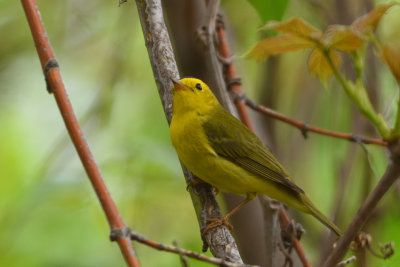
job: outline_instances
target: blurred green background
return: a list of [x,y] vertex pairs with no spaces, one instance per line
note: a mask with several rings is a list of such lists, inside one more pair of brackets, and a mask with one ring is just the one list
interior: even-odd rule
[[[194,212],[177,157],[170,142],[167,125],[150,66],[134,0],[118,7],[118,1],[60,1],[38,0],[38,5],[62,73],[69,96],[111,193],[126,223],[136,231],[150,238],[166,244],[176,240],[182,248],[200,252],[202,244]],[[0,163],[0,266],[124,266],[124,261],[116,244],[108,241],[109,230],[103,213],[67,134],[52,95],[48,94],[29,28],[20,2],[0,0]],[[382,175],[388,160],[384,148],[367,146],[374,177],[364,150],[355,144],[312,134],[305,141],[298,130],[278,122],[267,121],[252,112],[259,134],[264,135],[264,125],[268,123],[274,152],[320,209],[331,216],[340,177],[348,181],[342,195],[343,203],[339,211],[338,225],[344,229],[351,220],[361,202]],[[309,75],[306,67],[307,51],[281,56],[272,95],[274,108],[280,112],[318,126],[339,131],[373,135],[368,127],[357,127],[357,123],[366,124],[334,80],[324,89],[316,78]],[[259,31],[262,22],[253,6],[246,1],[233,0],[222,3],[235,54],[242,55],[264,34]],[[376,250],[378,242],[400,242],[399,185],[387,194],[374,214],[368,227]],[[375,62],[376,104],[387,119],[393,118],[398,88],[388,69],[379,62]],[[267,85],[265,64],[253,62],[238,56],[236,63],[248,94],[262,103]],[[298,1],[289,1],[284,18],[300,16],[322,30],[330,22],[318,8],[324,5],[324,1]],[[303,239],[308,257],[318,263],[319,247],[324,228],[316,221],[308,216],[293,214],[308,230]],[[142,266],[179,266],[179,259],[176,255],[157,251],[139,244],[134,244]],[[399,30],[392,26],[399,25],[398,10],[387,15],[379,28],[382,37],[392,42],[400,40]],[[369,266],[400,266],[400,254],[396,253],[391,259],[384,261],[368,255]],[[208,264],[190,260],[191,266],[208,266]]]

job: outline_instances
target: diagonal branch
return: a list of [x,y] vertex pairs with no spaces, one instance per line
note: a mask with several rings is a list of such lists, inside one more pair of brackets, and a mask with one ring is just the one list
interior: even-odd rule
[[[293,238],[293,245],[301,261],[305,267],[310,267],[312,266],[310,262],[308,260],[304,250],[301,245],[299,240],[297,238]],[[290,223],[290,219],[286,211],[281,207],[279,211],[279,219],[282,229],[286,228],[289,224]]]
[[[107,218],[109,224],[112,229],[122,229],[126,227],[120,214],[102,178],[101,173],[89,148],[82,130],[75,115],[71,104],[69,100],[63,83],[58,64],[48,40],[46,32],[42,22],[37,4],[34,0],[21,0],[30,27],[45,77],[48,91],[53,94],[58,106],[69,134],[76,149],[83,165],[95,191]],[[120,237],[116,240],[128,266],[141,266],[137,258],[129,238],[124,237]]]
[[[225,32],[225,28],[224,23],[222,19],[222,15],[219,15],[217,22],[216,29],[218,40],[218,51],[221,58],[224,63],[224,76],[228,91],[234,92],[238,94],[243,94],[243,89],[235,67],[229,45],[228,39]],[[251,123],[250,118],[247,112],[246,106],[238,99],[234,99],[234,103],[238,112],[238,114],[241,120],[250,130],[254,131],[254,128]]]
[[351,223],[343,235],[340,239],[337,245],[331,254],[326,261],[323,266],[326,267],[336,266],[337,263],[342,259],[346,252],[350,244],[356,237],[361,229],[372,213],[372,211],[377,205],[379,201],[397,179],[400,175],[400,141],[396,139],[396,141],[390,144],[389,147],[392,157],[392,162],[390,162],[383,176],[380,180],[375,188],[370,194],[365,201],[359,210]]
[[386,146],[389,144],[385,141],[380,139],[363,136],[354,134],[338,132],[325,129],[306,124],[306,123],[290,118],[276,111],[264,106],[258,104],[253,101],[243,94],[239,94],[236,98],[240,99],[249,107],[254,110],[262,113],[266,115],[294,126],[298,128],[302,133],[304,137],[307,137],[307,132],[312,132],[341,139],[344,139],[353,142],[378,145],[382,146]]
[[161,251],[165,251],[175,253],[184,256],[190,257],[195,259],[213,264],[218,266],[235,267],[255,267],[252,265],[238,263],[234,263],[227,261],[223,259],[210,257],[191,251],[180,248],[176,246],[171,246],[167,245],[151,240],[150,240],[134,231],[130,230],[129,234],[131,239]]
[[[152,68],[167,119],[169,123],[172,115],[172,89],[171,78],[178,78],[179,74],[171,44],[164,20],[162,8],[160,0],[136,0],[137,7]],[[228,229],[224,226],[220,226],[208,232],[205,236],[205,244],[204,251],[209,246],[212,253],[215,257],[222,258],[230,262],[243,263],[234,239]],[[220,217],[221,213],[210,185],[203,183],[198,184],[188,187],[200,226],[202,227],[205,223],[206,218]],[[183,167],[183,170],[187,184],[192,185],[195,178],[190,171]]]

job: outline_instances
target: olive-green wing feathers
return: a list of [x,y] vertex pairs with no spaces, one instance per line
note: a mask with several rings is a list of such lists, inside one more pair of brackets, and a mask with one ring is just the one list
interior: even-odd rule
[[249,130],[238,120],[222,108],[214,112],[202,126],[206,134],[209,143],[213,150],[220,156],[232,162],[246,170],[258,176],[282,185],[299,193],[304,193],[304,191],[296,185],[293,181],[289,179],[287,173],[268,149],[263,144],[256,135]]

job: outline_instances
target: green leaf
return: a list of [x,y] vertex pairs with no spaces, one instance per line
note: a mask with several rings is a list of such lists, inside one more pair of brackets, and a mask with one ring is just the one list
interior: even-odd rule
[[289,1],[290,0],[249,0],[249,2],[257,11],[261,19],[263,24],[270,20],[281,20],[288,5]]

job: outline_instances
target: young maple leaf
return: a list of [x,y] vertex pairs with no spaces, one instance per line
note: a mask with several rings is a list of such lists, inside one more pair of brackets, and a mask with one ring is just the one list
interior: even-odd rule
[[283,33],[283,35],[267,38],[258,42],[245,56],[257,60],[264,60],[270,56],[290,52],[312,48],[316,46],[316,41],[322,34],[322,32],[314,28],[299,18],[295,18],[288,21],[280,22],[273,21],[268,23],[265,28],[274,30]]
[[[309,57],[308,62],[308,67],[310,71],[310,72],[316,74],[320,79],[323,84],[326,85],[327,81],[328,78],[332,75],[333,71],[331,67],[329,62],[321,50],[317,49],[313,49]],[[339,66],[341,62],[341,58],[339,54],[336,52],[332,50],[329,51],[329,56],[334,66],[337,67]]]
[[312,49],[311,53],[308,60],[308,66],[311,73],[316,75],[320,78],[321,82],[325,84],[327,80],[333,73],[332,67],[339,68],[341,61],[341,56],[337,51],[350,53],[354,52],[363,46],[366,40],[367,33],[374,30],[382,17],[388,9],[396,4],[391,4],[378,7],[374,9],[367,14],[354,21],[352,25],[348,26],[340,25],[330,25],[324,33],[299,18],[294,18],[290,20],[282,22],[271,21],[264,28],[274,30],[283,34],[278,36],[267,38],[258,42],[245,56],[257,60],[264,60],[270,56],[290,52],[308,49]]
[[382,17],[386,12],[388,9],[398,4],[394,3],[394,4],[383,5],[376,8],[371,11],[363,16],[357,19],[353,22],[351,26],[354,30],[359,32],[361,33],[365,33],[369,31],[371,31],[371,32],[375,30]]

